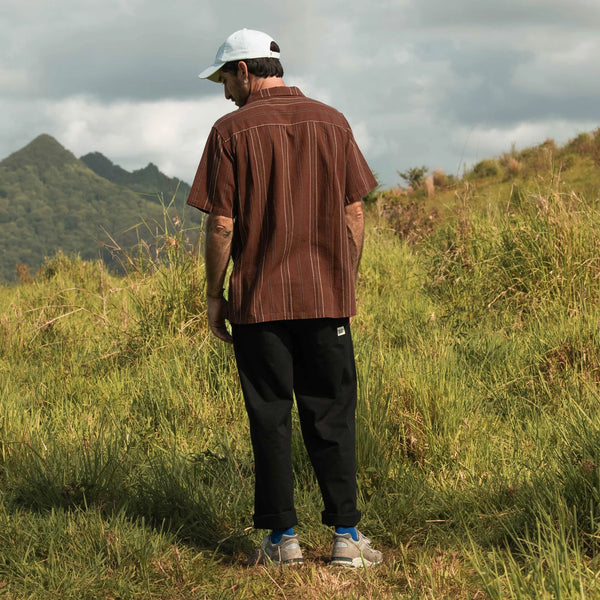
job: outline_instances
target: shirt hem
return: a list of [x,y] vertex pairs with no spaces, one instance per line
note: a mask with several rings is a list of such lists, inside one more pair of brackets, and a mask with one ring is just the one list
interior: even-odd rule
[[329,318],[333,319],[350,318],[356,315],[355,309],[350,311],[342,311],[333,313],[329,312],[322,314],[303,314],[299,315],[295,314],[291,315],[287,314],[275,314],[264,317],[257,317],[253,316],[247,317],[230,317],[229,320],[232,324],[239,325],[253,324],[276,321],[304,320],[319,319],[325,319]]

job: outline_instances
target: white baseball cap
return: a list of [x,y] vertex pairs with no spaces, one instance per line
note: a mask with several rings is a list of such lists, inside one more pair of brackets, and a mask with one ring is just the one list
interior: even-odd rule
[[216,55],[214,63],[199,74],[199,78],[202,78],[217,82],[217,73],[225,63],[230,61],[260,58],[280,58],[280,53],[271,50],[271,43],[275,41],[266,33],[254,30],[247,29],[243,29],[232,33],[219,48]]

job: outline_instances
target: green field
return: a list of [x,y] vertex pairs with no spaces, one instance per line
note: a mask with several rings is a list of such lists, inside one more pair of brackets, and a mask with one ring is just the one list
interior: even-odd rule
[[[114,277],[100,264],[59,255],[47,260],[33,281],[0,289],[0,599],[373,599],[384,598],[441,599],[600,598],[600,329],[600,229],[598,188],[589,174],[599,167],[571,147],[573,162],[520,155],[521,169],[505,160],[469,175],[430,198],[388,191],[368,204],[365,248],[359,283],[359,313],[352,324],[359,374],[358,451],[361,528],[385,554],[385,564],[362,571],[340,570],[327,565],[332,532],[320,524],[321,498],[296,427],[294,459],[301,538],[308,561],[300,568],[247,567],[246,557],[264,533],[252,530],[252,455],[232,350],[209,335],[205,321],[203,262],[185,242],[187,231],[162,231],[158,254],[133,256],[127,277]],[[408,227],[415,236],[397,235]]]

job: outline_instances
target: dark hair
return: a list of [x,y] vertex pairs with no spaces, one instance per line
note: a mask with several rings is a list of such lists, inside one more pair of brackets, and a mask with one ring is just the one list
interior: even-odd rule
[[[255,59],[244,59],[243,62],[247,65],[249,73],[255,76],[264,78],[273,77],[283,77],[284,71],[279,59],[275,58],[259,58]],[[239,60],[226,62],[220,70],[230,73],[237,73]],[[276,42],[271,42],[270,50],[274,52],[280,52],[280,48]]]

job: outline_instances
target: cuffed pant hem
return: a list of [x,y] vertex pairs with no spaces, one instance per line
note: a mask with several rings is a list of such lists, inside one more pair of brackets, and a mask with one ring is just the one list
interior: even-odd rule
[[355,527],[361,519],[361,513],[358,509],[357,511],[349,514],[341,515],[330,513],[323,511],[322,514],[322,523],[329,526],[340,527]]
[[291,510],[280,514],[262,515],[253,515],[254,527],[257,529],[261,529],[284,530],[293,527],[298,524],[297,515],[295,510]]

